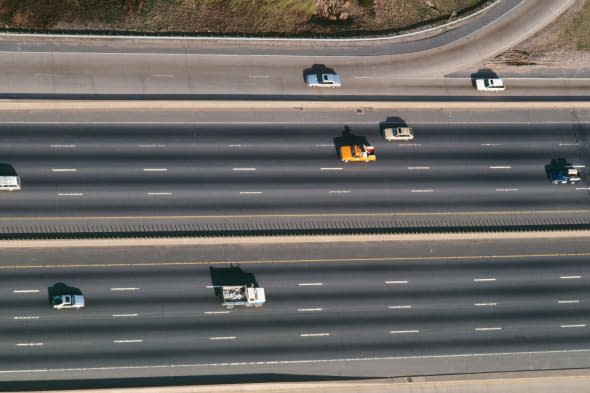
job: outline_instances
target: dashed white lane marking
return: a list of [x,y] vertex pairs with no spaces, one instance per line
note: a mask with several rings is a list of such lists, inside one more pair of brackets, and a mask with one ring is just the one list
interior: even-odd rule
[[396,280],[392,281],[386,281],[385,284],[408,284],[408,281],[406,280]]
[[435,191],[432,189],[412,189],[411,192],[414,193],[431,193]]
[[388,309],[411,309],[412,307],[412,305],[396,305],[392,306],[388,306]]
[[418,147],[423,145],[419,143],[403,143],[401,144],[396,145],[398,146],[413,147]]
[[489,169],[510,169],[513,167],[509,166],[490,166]]
[[258,191],[240,191],[239,194],[242,195],[258,195],[263,193],[259,191]]
[[12,318],[15,320],[31,320],[38,319],[41,317],[37,316],[16,316]]
[[577,187],[576,190],[590,190],[590,187]]
[[139,315],[136,313],[132,313],[134,314],[112,314],[112,317],[136,317]]
[[45,344],[42,342],[35,342],[31,343],[17,343],[16,346],[42,346]]
[[249,167],[247,168],[232,168],[233,171],[256,171],[256,168]]
[[302,337],[315,337],[326,336],[330,336],[330,333],[304,333],[299,335]]
[[323,311],[323,309],[321,308],[301,308],[297,310],[299,311],[297,312],[314,312]]
[[586,167],[585,165],[572,165],[573,168],[582,168],[582,169]]
[[141,343],[144,341],[141,339],[126,339],[122,340],[113,340],[113,343]]
[[172,74],[152,74],[151,76],[155,78],[172,78],[175,76]]
[[409,169],[407,170],[428,170],[432,168],[428,166],[412,166],[407,168]]
[[495,306],[498,304],[496,303],[475,303],[474,306],[481,307],[488,307]]
[[138,147],[143,148],[157,148],[166,147],[166,144],[139,144]]
[[41,291],[37,289],[24,289],[22,290],[13,290],[13,293],[38,293]]
[[351,78],[356,79],[373,79],[377,77],[373,76],[354,76]]
[[255,79],[269,79],[270,77],[270,75],[249,75],[248,78]]
[[298,283],[298,286],[321,286],[324,284],[320,282],[316,282],[314,283]]
[[579,275],[571,275],[567,276],[560,276],[560,279],[579,279],[583,276]]
[[503,146],[503,144],[495,143],[483,143],[479,145],[487,147],[499,146]]
[[496,278],[474,278],[473,281],[476,282],[492,282],[496,281]]
[[74,148],[78,146],[74,144],[73,144],[53,144],[49,146],[52,148]]
[[141,289],[138,287],[116,287],[114,288],[110,288],[111,291],[136,291]]
[[574,299],[570,300],[558,300],[558,304],[575,304],[580,303],[580,300]]
[[34,73],[33,76],[38,77],[53,77],[57,76],[57,74],[51,73]]
[[222,336],[218,337],[209,337],[209,340],[233,340],[237,338],[237,336]]
[[231,312],[229,311],[205,311],[204,314],[228,314]]
[[58,193],[58,196],[83,196],[86,194],[82,193]]
[[169,192],[148,192],[147,195],[154,196],[171,195],[173,195],[173,193]]
[[55,168],[50,170],[53,172],[77,172],[77,169],[73,168]]
[[419,330],[392,330],[394,331],[389,331],[389,334],[407,334],[418,333],[421,331]]
[[325,171],[344,170],[343,169],[342,167],[323,167],[321,168],[320,169],[320,170]]
[[165,172],[169,170],[166,168],[144,168],[143,171],[146,172]]
[[476,331],[497,331],[502,330],[502,327],[479,327],[474,329]]
[[314,146],[319,147],[334,147],[334,145],[332,144],[317,144]]
[[564,324],[559,326],[561,327],[559,328],[579,328],[586,327],[586,324]]
[[579,143],[559,143],[559,146],[579,146]]
[[499,188],[501,189],[496,189],[496,192],[515,192],[520,190],[517,188]]
[[349,190],[332,190],[328,192],[331,194],[348,194],[352,192]]

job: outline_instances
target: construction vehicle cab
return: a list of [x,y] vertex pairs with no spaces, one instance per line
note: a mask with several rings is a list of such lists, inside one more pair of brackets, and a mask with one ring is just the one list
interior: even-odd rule
[[345,163],[350,162],[365,162],[376,161],[376,157],[375,150],[373,146],[365,145],[364,144],[360,145],[352,144],[354,145],[346,145],[340,146],[338,150],[339,152],[340,160]]

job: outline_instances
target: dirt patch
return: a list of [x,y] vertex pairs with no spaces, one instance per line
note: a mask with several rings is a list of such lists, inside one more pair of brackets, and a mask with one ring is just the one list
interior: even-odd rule
[[503,67],[539,66],[580,67],[590,67],[590,0],[578,0],[574,5],[550,25],[527,40],[519,44],[515,47],[486,62],[486,66]]
[[227,33],[238,34],[274,34],[278,35],[301,34],[344,34],[369,33],[410,28],[431,21],[441,21],[487,2],[480,0],[0,0],[0,26],[6,29],[17,28],[52,30],[95,30],[150,32]]

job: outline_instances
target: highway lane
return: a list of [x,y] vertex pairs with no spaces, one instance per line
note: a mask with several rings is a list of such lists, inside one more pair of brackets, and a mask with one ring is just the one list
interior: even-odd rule
[[[494,257],[461,255],[469,246],[462,241],[453,256],[443,255],[434,243],[423,242],[415,245],[434,246],[434,254],[428,259],[399,257],[392,247],[380,246],[380,259],[369,257],[347,262],[340,258],[327,258],[323,261],[274,259],[273,264],[235,259],[225,247],[215,247],[222,254],[218,261],[194,258],[179,265],[164,258],[151,266],[108,266],[80,260],[83,266],[67,267],[68,262],[52,267],[24,267],[3,257],[0,305],[0,371],[3,379],[19,378],[12,370],[112,367],[112,374],[122,367],[144,367],[166,364],[201,364],[196,374],[205,375],[218,366],[206,365],[233,362],[259,362],[272,366],[270,362],[291,362],[325,359],[363,359],[416,356],[440,356],[456,367],[455,355],[505,353],[508,360],[513,353],[563,351],[560,356],[571,356],[589,345],[590,310],[588,306],[588,255],[582,242],[577,243],[582,252],[576,255],[561,253],[529,255],[518,251],[523,246],[494,244],[505,250]],[[209,267],[230,267],[224,258],[230,258],[266,288],[269,302],[261,309],[221,309],[213,294]],[[47,287],[57,282],[63,282],[81,289],[87,297],[87,308],[77,311],[52,311],[47,303]],[[121,250],[121,255],[131,256],[134,262],[150,261],[136,250]],[[350,244],[342,247],[369,251],[368,245]],[[479,371],[504,370],[501,362]],[[57,257],[43,257],[43,253],[27,252],[48,262]],[[559,360],[555,360],[544,366],[559,368]],[[546,244],[543,248],[559,249],[559,244]],[[107,256],[102,262],[116,261]],[[422,368],[419,373],[433,371]]]
[[162,217],[175,215],[284,214],[383,212],[498,211],[584,209],[588,206],[587,183],[554,187],[545,177],[544,167],[552,158],[565,157],[583,169],[588,164],[588,127],[586,123],[566,123],[544,124],[530,123],[503,124],[455,123],[451,121],[443,124],[415,124],[416,139],[408,143],[385,142],[374,123],[357,123],[348,128],[352,134],[363,137],[376,147],[378,162],[368,164],[340,163],[335,146],[345,131],[345,125],[308,123],[292,126],[281,124],[163,124],[150,126],[123,124],[99,126],[88,124],[3,124],[0,128],[0,152],[3,161],[13,164],[22,179],[22,192],[1,194],[3,218],[17,217],[139,216]]
[[[203,96],[244,94],[249,95],[360,95],[376,94],[389,96],[425,94],[430,95],[476,94],[468,77],[457,79],[443,77],[458,71],[476,72],[478,63],[511,47],[547,25],[573,4],[572,0],[548,3],[540,0],[510,0],[499,2],[484,13],[452,27],[405,37],[397,37],[366,41],[334,40],[268,40],[170,39],[107,39],[100,38],[4,36],[0,42],[0,46],[7,55],[0,57],[0,82],[4,96],[40,95],[44,96],[97,95],[130,95],[138,97],[186,94]],[[570,82],[562,79],[521,81],[507,80],[508,88],[507,95],[520,93],[530,96],[532,87],[537,95],[539,85],[543,86],[545,95],[586,95],[588,80],[583,78]],[[320,92],[306,88],[303,79],[303,70],[321,62],[333,68],[342,75],[343,89]],[[510,93],[513,82],[516,87],[515,93]],[[587,78],[587,72],[575,74]],[[406,82],[406,77],[415,78]]]

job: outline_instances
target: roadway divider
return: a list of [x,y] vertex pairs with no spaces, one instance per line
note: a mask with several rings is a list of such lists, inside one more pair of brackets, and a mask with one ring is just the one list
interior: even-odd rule
[[[524,100],[488,101],[478,101],[477,97],[456,99],[449,101],[423,101],[419,100],[395,101],[348,101],[345,97],[340,100],[324,101],[254,100],[204,100],[200,99],[192,100],[25,100],[0,100],[0,111],[68,111],[117,110],[201,110],[246,109],[260,110],[277,109],[306,109],[310,110],[333,109],[343,110],[348,109],[356,110],[360,108],[381,110],[396,109],[452,109],[531,110],[566,109],[590,109],[590,99],[569,100],[556,98],[550,101]],[[502,97],[509,100],[511,97]]]

